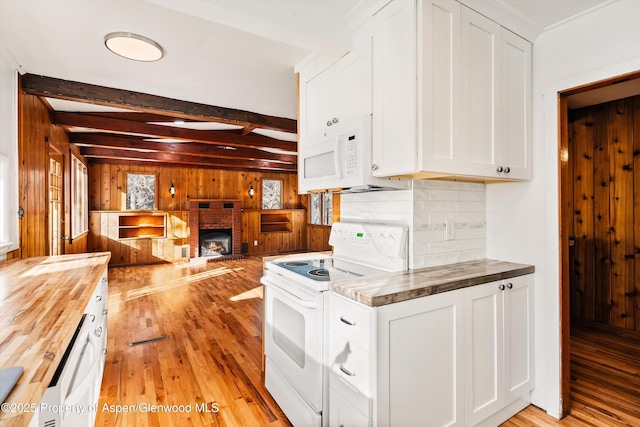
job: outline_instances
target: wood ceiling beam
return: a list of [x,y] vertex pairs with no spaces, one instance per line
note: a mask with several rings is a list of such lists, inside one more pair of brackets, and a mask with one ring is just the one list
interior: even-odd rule
[[128,150],[165,152],[195,155],[217,158],[232,158],[248,160],[273,160],[291,164],[297,164],[297,156],[273,153],[251,148],[224,149],[224,146],[190,142],[182,142],[178,143],[172,142],[148,141],[142,138],[120,135],[93,133],[72,133],[69,138],[70,142],[80,147],[93,148],[108,148]]
[[177,165],[204,166],[214,168],[229,169],[252,170],[263,170],[294,173],[298,171],[295,165],[258,160],[219,159],[201,156],[195,156],[180,154],[157,152],[140,152],[128,150],[122,150],[102,148],[81,148],[81,154],[87,158],[92,159],[104,159],[115,160],[119,163],[127,161],[158,163]]
[[167,138],[245,148],[276,148],[293,152],[297,151],[297,143],[275,139],[256,134],[251,134],[243,136],[237,133],[232,133],[224,131],[214,131],[196,130],[144,123],[126,120],[116,119],[82,113],[52,112],[51,116],[53,124],[69,127],[81,127],[98,130],[112,131],[118,133],[136,134],[144,136]]
[[21,87],[25,93],[33,95],[95,104],[133,110],[186,119],[213,121],[235,124],[244,127],[251,125],[262,128],[291,133],[297,133],[297,120],[254,113],[242,110],[221,107],[179,100],[137,92],[113,88],[31,74],[26,74],[21,77]]

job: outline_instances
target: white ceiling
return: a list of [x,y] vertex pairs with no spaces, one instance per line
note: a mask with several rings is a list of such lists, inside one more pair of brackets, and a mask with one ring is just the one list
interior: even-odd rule
[[[0,0],[0,43],[23,72],[164,96],[171,98],[295,119],[297,108],[296,80],[293,67],[313,52],[320,52],[338,57],[349,50],[349,28],[344,18],[345,13],[357,4],[357,0]],[[612,0],[462,0],[466,4],[492,5],[508,11],[541,31]],[[117,31],[137,33],[153,39],[165,49],[167,55],[161,61],[150,63],[135,62],[113,55],[104,46],[104,35]],[[69,104],[59,103],[52,108],[70,108]]]

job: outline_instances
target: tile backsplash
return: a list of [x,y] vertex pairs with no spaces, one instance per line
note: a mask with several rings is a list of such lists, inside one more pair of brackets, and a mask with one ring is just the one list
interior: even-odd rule
[[486,203],[484,184],[441,181],[414,180],[412,190],[383,191],[362,193],[341,194],[340,209],[341,219],[348,220],[380,221],[406,224],[409,229],[409,268],[413,269],[450,264],[460,262],[486,258]]

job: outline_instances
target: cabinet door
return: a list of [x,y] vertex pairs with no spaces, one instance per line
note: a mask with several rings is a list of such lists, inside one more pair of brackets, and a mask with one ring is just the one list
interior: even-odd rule
[[505,352],[505,391],[506,405],[533,389],[534,384],[533,359],[534,355],[533,334],[533,275],[527,275],[505,280],[506,288],[504,292]]
[[371,61],[371,45],[372,41],[370,36],[363,36],[357,38],[354,42],[354,49],[339,61],[335,64],[335,73],[337,92],[337,102],[335,114],[340,122],[350,118],[372,114],[371,85],[372,66]]
[[375,15],[372,27],[373,43],[373,175],[379,177],[399,175],[416,171],[417,157],[416,134],[417,130],[416,101],[416,26],[415,1],[395,0],[387,5]]
[[352,427],[370,427],[370,420],[371,419],[361,413],[349,403],[349,401],[332,388],[330,388],[329,397],[329,413],[330,418],[329,425],[333,426]]
[[465,333],[465,369],[466,419],[468,425],[475,425],[501,409],[504,401],[503,350],[503,321],[502,306],[503,292],[500,288],[500,282],[492,282],[488,284],[465,288],[465,307],[464,311]]
[[465,426],[464,414],[463,349],[463,320],[462,316],[463,300],[463,291],[453,291],[384,306],[379,309],[377,324],[377,413],[374,417],[378,426],[409,426],[418,424],[422,426]]
[[531,43],[503,28],[501,33],[502,55],[502,75],[501,80],[504,106],[503,113],[503,151],[500,163],[505,169],[508,167],[510,172],[503,174],[507,177],[517,179],[531,179],[531,61]]
[[498,156],[501,149],[500,144],[501,131],[498,126],[498,115],[501,110],[499,91],[500,74],[500,25],[463,6],[461,22],[461,60],[462,132],[462,173],[466,175],[497,177]]
[[421,95],[422,114],[419,129],[418,145],[422,152],[422,169],[431,172],[460,173],[460,18],[461,6],[459,2],[454,0],[434,0],[419,3],[420,24],[422,36],[418,53],[421,75],[422,90]]
[[337,113],[335,110],[337,89],[335,81],[335,66],[331,66],[310,80],[304,83],[305,87],[304,108],[301,108],[305,115],[302,119],[305,125],[301,128],[303,133],[300,137],[301,143],[304,143],[311,138],[321,138],[330,127],[327,123],[332,121],[336,117]]

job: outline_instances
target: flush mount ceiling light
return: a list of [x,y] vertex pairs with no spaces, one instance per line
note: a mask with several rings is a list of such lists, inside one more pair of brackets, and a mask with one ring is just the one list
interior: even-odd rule
[[112,52],[122,57],[133,60],[147,62],[151,62],[159,60],[164,56],[164,52],[161,46],[154,41],[146,37],[132,33],[126,32],[114,32],[105,35],[105,46]]

